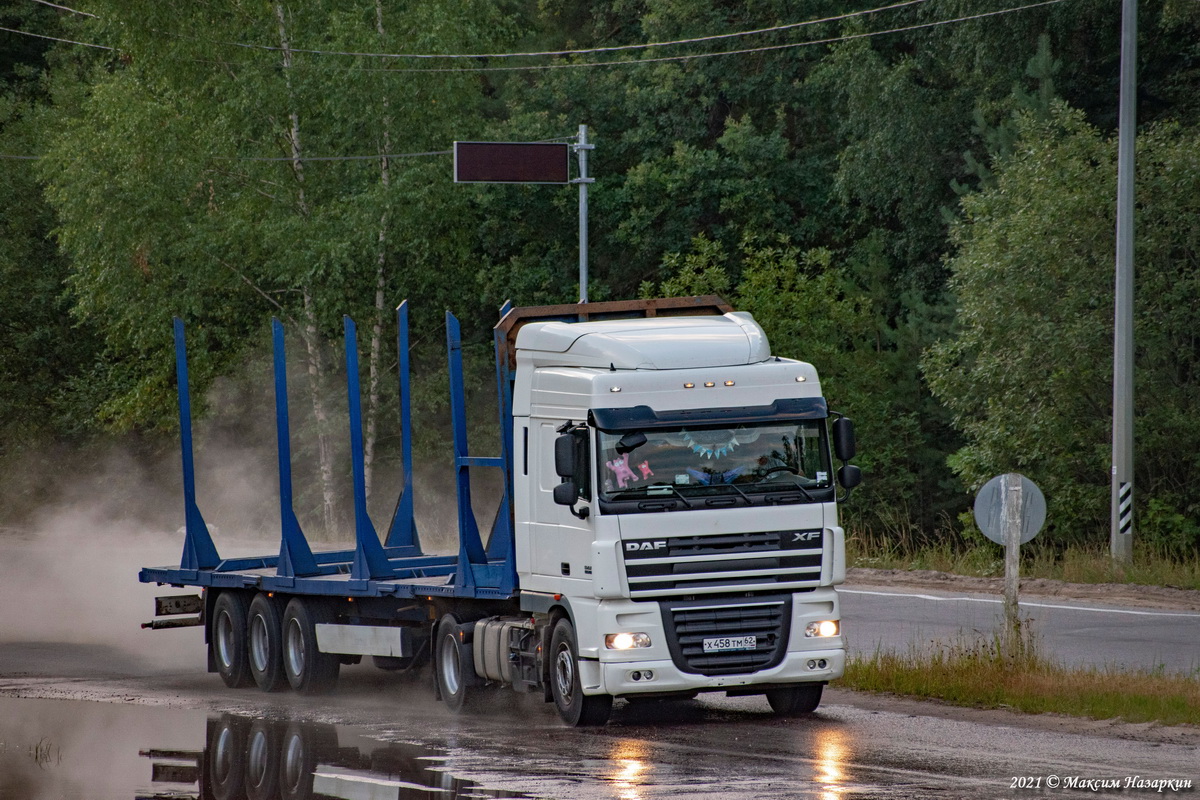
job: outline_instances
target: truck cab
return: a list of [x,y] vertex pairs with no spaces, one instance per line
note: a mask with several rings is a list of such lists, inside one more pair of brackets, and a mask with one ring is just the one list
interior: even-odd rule
[[[586,697],[672,696],[719,690],[734,694],[766,694],[775,710],[792,713],[815,709],[824,683],[842,675],[845,660],[837,591],[845,576],[844,530],[839,526],[827,407],[814,366],[772,354],[766,335],[749,313],[526,323],[515,336],[515,371],[512,391],[513,495],[516,566],[523,610],[564,614],[573,627],[578,689]],[[852,457],[852,436],[846,419],[839,436]],[[857,484],[857,468],[843,468],[842,483]]]

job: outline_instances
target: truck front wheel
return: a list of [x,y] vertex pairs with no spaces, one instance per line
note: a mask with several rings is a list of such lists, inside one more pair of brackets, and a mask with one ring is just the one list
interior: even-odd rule
[[302,694],[315,695],[331,691],[337,683],[340,667],[339,656],[320,652],[317,645],[315,626],[328,621],[329,614],[324,604],[319,601],[294,598],[288,603],[283,616],[283,665],[286,676],[293,689]]
[[247,628],[247,604],[244,594],[234,591],[224,591],[219,594],[214,604],[210,643],[218,672],[227,687],[238,688],[249,686],[252,682],[248,661]]
[[574,630],[570,621],[564,617],[558,621],[553,630],[551,641],[551,651],[550,679],[552,695],[561,718],[570,726],[600,726],[607,722],[611,712],[613,697],[607,694],[587,696],[583,694],[579,673],[577,648]]
[[467,630],[451,615],[447,614],[441,620],[437,629],[435,657],[436,663],[435,673],[439,692],[450,711],[457,713],[470,708],[475,702],[479,681],[475,673],[472,643],[467,641]]
[[804,684],[767,691],[766,695],[769,705],[778,716],[789,717],[796,717],[805,715],[812,712],[819,706],[824,684],[816,683],[814,684]]

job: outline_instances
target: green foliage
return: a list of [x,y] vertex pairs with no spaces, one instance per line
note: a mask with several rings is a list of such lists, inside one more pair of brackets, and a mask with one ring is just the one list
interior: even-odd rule
[[[996,163],[997,185],[964,199],[965,220],[952,232],[957,251],[950,261],[958,307],[955,334],[929,350],[925,372],[936,395],[952,410],[968,442],[951,461],[968,486],[977,487],[996,473],[1024,472],[1042,487],[1049,500],[1048,536],[1058,542],[1108,537],[1110,447],[1115,168],[1115,142],[1103,138],[1078,112],[1058,103],[1045,120],[1026,112],[1019,119],[1020,141],[1013,155]],[[1135,480],[1141,498],[1172,504],[1150,506],[1148,533],[1166,544],[1189,548],[1200,546],[1195,527],[1183,525],[1195,513],[1200,401],[1195,331],[1200,329],[1200,288],[1196,276],[1200,247],[1194,225],[1200,188],[1197,133],[1156,125],[1139,138],[1136,340],[1138,344],[1136,391],[1140,398],[1135,424],[1139,452]]]

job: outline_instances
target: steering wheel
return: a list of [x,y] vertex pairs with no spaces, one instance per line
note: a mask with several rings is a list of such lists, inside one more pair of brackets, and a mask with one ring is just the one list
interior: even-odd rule
[[784,465],[780,465],[768,469],[756,483],[764,482],[774,473],[782,471],[786,471],[798,476],[801,474],[799,470],[790,466]]

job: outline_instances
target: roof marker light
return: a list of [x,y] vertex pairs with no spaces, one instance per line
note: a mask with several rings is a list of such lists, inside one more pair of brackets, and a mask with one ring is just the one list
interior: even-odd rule
[[691,382],[687,382],[682,385],[686,389],[690,389],[695,388],[695,383]]
[[806,376],[800,375],[795,378],[796,383],[797,382],[805,382],[806,380]]
[[735,381],[731,380],[728,380],[724,381],[724,386],[729,387],[731,387],[735,385]]
[[610,387],[610,392],[615,393],[621,392],[622,388],[618,386],[612,386],[614,387]]
[[707,381],[703,383],[706,388],[711,388],[715,386],[715,382],[711,381]]

